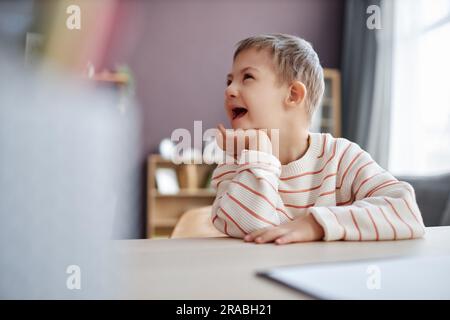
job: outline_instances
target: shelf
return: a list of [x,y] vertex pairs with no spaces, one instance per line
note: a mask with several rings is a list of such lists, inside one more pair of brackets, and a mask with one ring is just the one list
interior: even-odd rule
[[311,127],[311,131],[318,132],[330,133],[336,138],[341,136],[341,78],[339,70],[335,69],[329,69],[325,68],[323,71],[325,87],[324,90],[324,94],[320,105],[315,113]]
[[[212,205],[216,194],[215,190],[205,187],[210,181],[215,165],[204,164],[176,164],[169,160],[163,158],[159,155],[150,155],[148,159],[147,184],[147,237],[150,238],[158,234],[170,235],[179,219],[186,211],[193,209]],[[168,168],[176,172],[178,183],[180,189],[177,193],[171,194],[161,194],[157,188],[156,173],[160,168]]]
[[151,157],[151,161],[154,163],[161,164],[172,164],[176,165],[171,160],[163,158],[162,156],[158,155],[154,155]]
[[322,119],[321,124],[321,126],[326,127],[332,127],[334,124],[334,119]]
[[174,227],[176,224],[178,220],[179,219],[155,219],[155,227],[163,227],[161,228],[168,227]]
[[152,189],[151,191],[156,197],[161,198],[167,198],[188,197],[215,197],[216,194],[215,191],[206,189],[192,190],[180,190],[178,193],[174,194],[162,194],[157,191],[157,189]]
[[322,99],[322,105],[324,105],[328,106],[333,105],[333,99],[331,97],[327,97],[325,95]]
[[197,164],[193,163],[175,163],[171,160],[170,159],[166,159],[159,155],[153,155],[150,161],[155,164],[158,165],[170,165],[174,167],[178,167],[188,165],[192,165],[204,167],[209,167],[214,166],[214,168],[217,164],[216,163],[210,164],[204,163],[204,162]]

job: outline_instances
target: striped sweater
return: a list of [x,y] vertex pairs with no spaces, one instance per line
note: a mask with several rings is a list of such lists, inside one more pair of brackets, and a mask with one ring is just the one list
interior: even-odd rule
[[218,165],[213,174],[212,183],[218,192],[212,208],[212,220],[215,227],[220,231],[232,237],[243,238],[246,234],[259,229],[282,224],[300,216],[311,213],[324,230],[324,240],[392,240],[422,237],[425,231],[422,217],[416,202],[414,190],[408,183],[399,181],[375,162],[368,153],[364,151],[356,144],[342,138],[334,138],[330,134],[310,133],[310,146],[302,158],[283,166],[276,157],[270,154],[252,150],[244,150],[235,163]]

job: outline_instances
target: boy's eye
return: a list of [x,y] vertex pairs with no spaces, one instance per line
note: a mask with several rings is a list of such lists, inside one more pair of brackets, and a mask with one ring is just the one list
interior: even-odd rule
[[[245,75],[244,73],[243,80],[250,79],[254,79],[254,78],[251,74],[247,73]],[[231,84],[232,80],[230,79],[228,79],[226,83],[227,87],[228,86]]]

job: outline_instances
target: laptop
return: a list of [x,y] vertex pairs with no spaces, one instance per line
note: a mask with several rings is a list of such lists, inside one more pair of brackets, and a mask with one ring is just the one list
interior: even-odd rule
[[407,299],[450,299],[450,255],[414,257],[401,257],[386,259],[367,260],[333,263],[327,263],[280,267],[258,272],[259,276],[266,278],[302,293],[318,299],[356,299],[371,300],[386,299],[390,300]]

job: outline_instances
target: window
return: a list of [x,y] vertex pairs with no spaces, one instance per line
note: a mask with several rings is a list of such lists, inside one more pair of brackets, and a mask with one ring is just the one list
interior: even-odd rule
[[389,168],[391,172],[397,175],[423,175],[450,172],[450,0],[435,0],[431,1],[421,0],[414,1],[406,0],[397,0],[395,6],[392,105]]

